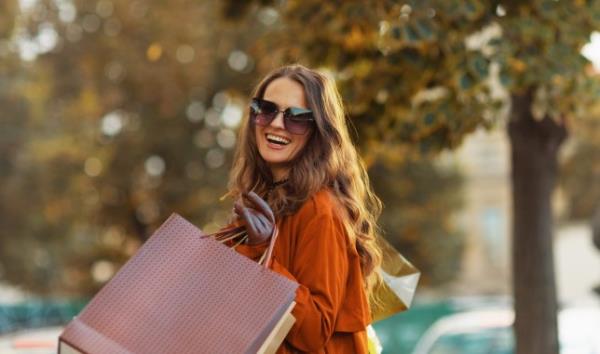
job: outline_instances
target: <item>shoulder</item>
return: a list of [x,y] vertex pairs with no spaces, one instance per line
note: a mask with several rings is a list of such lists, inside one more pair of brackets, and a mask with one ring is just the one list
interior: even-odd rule
[[339,221],[339,214],[340,210],[337,201],[337,199],[331,190],[327,188],[323,188],[308,198],[302,205],[295,215],[296,219],[304,225],[312,220],[325,218],[327,219]]
[[347,236],[344,225],[340,217],[335,195],[330,191],[326,189],[322,189],[309,197],[302,205],[299,210],[288,219],[290,236],[298,248],[295,252],[325,252],[329,254],[335,250],[345,250],[347,247]]
[[301,206],[297,213],[297,215],[304,218],[309,217],[313,217],[325,214],[326,215],[332,214],[334,209],[333,205],[334,201],[334,197],[329,189],[323,188],[309,197]]

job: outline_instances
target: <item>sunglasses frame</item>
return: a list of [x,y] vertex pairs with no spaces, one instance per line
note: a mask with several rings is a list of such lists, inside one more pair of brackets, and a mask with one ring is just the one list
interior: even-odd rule
[[[283,121],[285,130],[294,135],[302,135],[306,133],[310,127],[309,123],[315,120],[312,116],[313,112],[309,109],[294,107],[289,107],[281,111],[276,103],[257,97],[251,99],[250,108],[250,116],[255,124],[262,126],[268,126],[277,116],[280,112],[283,113]],[[266,103],[272,105],[275,109],[274,111],[267,113],[259,112],[264,108],[260,107]],[[262,114],[264,118],[268,120],[266,123],[258,123],[257,117]],[[297,129],[290,130],[290,128],[294,122],[304,124],[301,126],[296,125]],[[311,118],[295,118],[299,116],[307,115],[310,114]]]

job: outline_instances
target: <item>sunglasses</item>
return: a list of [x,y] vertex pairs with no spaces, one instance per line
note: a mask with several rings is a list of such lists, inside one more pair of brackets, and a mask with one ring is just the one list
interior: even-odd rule
[[292,134],[300,135],[304,134],[313,123],[314,120],[312,111],[308,109],[295,107],[290,107],[282,111],[279,108],[276,103],[259,98],[253,98],[250,105],[250,116],[254,123],[260,126],[269,126],[279,112],[283,113],[284,128]]

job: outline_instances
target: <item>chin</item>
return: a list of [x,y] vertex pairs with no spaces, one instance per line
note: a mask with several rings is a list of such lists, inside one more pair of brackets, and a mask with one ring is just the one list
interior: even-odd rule
[[280,165],[285,164],[292,160],[293,156],[289,156],[291,150],[292,152],[295,146],[290,146],[286,147],[286,149],[279,151],[274,150],[268,147],[265,143],[261,141],[260,145],[258,150],[260,155],[267,164]]
[[278,156],[278,154],[275,154],[269,151],[265,152],[263,151],[259,151],[261,156],[265,162],[269,165],[284,165],[290,162],[292,159],[287,156]]

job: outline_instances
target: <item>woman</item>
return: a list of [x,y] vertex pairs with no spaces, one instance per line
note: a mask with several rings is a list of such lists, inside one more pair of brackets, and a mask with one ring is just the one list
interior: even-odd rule
[[314,353],[368,353],[366,328],[371,321],[368,298],[372,286],[377,279],[375,270],[380,264],[381,255],[375,243],[376,233],[376,221],[381,209],[381,203],[371,190],[365,168],[351,142],[345,119],[341,98],[332,79],[324,74],[299,65],[281,67],[267,75],[255,89],[249,115],[242,124],[229,185],[229,195],[238,199],[233,206],[237,223],[246,225],[248,236],[246,243],[235,247],[239,252],[255,260],[260,258],[267,247],[275,222],[280,232],[273,251],[272,269],[300,284],[296,296],[296,305],[292,313],[297,320],[277,353],[309,352]]

